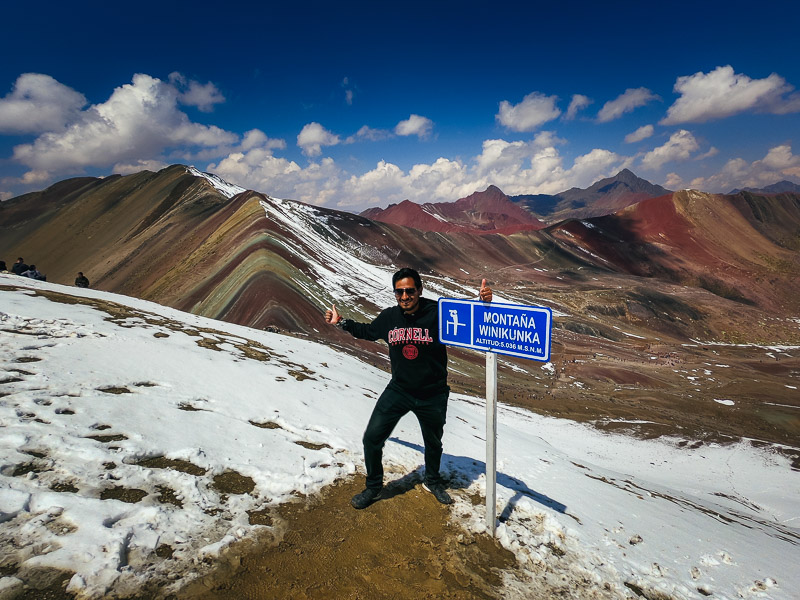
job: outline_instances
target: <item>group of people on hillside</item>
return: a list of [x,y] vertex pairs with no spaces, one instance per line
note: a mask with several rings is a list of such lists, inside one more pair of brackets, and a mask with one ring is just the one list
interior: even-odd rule
[[[25,263],[23,258],[19,257],[16,262],[12,265],[11,269],[8,269],[5,261],[0,260],[0,273],[12,273],[16,275],[22,276],[41,281],[47,281],[46,276],[39,271],[34,264],[29,265]],[[84,275],[82,272],[78,272],[74,285],[83,288],[88,288],[90,284],[89,280]]]
[[10,270],[8,270],[4,261],[0,261],[0,272],[6,273],[10,273],[42,281],[46,281],[46,276],[39,272],[34,264],[29,265],[25,263],[23,258],[21,256],[12,266]]

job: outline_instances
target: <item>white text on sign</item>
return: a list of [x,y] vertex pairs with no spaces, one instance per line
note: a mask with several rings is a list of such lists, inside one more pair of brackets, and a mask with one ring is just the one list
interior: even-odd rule
[[439,302],[439,320],[440,340],[446,344],[505,354],[547,362],[550,355],[552,320],[552,313],[549,308],[441,298]]

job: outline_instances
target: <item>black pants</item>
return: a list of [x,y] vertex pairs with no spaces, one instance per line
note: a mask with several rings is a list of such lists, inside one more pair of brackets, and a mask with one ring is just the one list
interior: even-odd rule
[[423,400],[416,398],[394,387],[387,387],[378,400],[368,423],[363,439],[367,475],[366,484],[368,488],[380,488],[383,484],[382,450],[398,421],[409,412],[413,412],[419,421],[425,448],[425,482],[430,485],[441,482],[439,471],[442,453],[442,439],[446,415],[449,391]]

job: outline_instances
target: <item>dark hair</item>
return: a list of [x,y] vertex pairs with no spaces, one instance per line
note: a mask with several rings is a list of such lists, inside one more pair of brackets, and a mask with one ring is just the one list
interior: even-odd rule
[[415,270],[407,267],[401,269],[394,274],[392,280],[393,288],[399,280],[406,278],[412,278],[415,284],[415,287],[419,289],[422,285],[421,279],[419,273]]

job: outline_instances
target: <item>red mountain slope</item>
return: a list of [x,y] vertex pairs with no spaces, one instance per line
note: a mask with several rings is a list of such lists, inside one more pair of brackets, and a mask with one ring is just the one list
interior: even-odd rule
[[548,229],[549,233],[564,243],[572,244],[597,265],[618,269],[636,276],[661,278],[681,284],[705,289],[719,296],[746,303],[777,309],[797,304],[790,287],[772,285],[787,275],[800,273],[797,251],[800,247],[797,231],[800,224],[800,196],[788,193],[779,198],[741,194],[734,196],[713,195],[689,190],[641,201],[612,215],[579,221],[565,221]]
[[503,233],[508,234],[521,231],[543,229],[545,225],[524,209],[510,200],[501,190],[491,185],[486,191],[474,193],[453,203],[427,203],[420,205],[407,200],[399,204],[393,204],[385,209],[375,208],[364,211],[360,214],[372,220],[429,231],[448,233],[458,232],[484,234],[493,233]]

